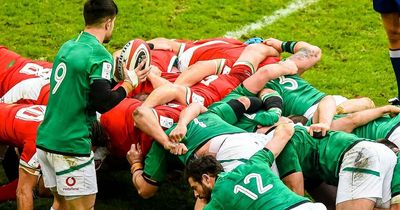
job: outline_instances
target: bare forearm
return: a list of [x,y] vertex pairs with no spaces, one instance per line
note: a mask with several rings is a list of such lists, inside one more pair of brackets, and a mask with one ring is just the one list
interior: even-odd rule
[[189,123],[191,121],[199,115],[204,112],[205,112],[206,108],[200,104],[198,103],[193,103],[189,105],[180,113],[178,124],[183,126],[187,126]]
[[292,136],[294,132],[293,124],[289,124],[287,123],[278,125],[275,131],[272,139],[270,142],[269,141],[265,147],[269,149],[274,155],[274,157],[277,157],[283,149]]
[[154,185],[152,185],[146,182],[142,176],[143,172],[142,170],[136,170],[132,175],[132,182],[135,187],[136,188],[138,193],[142,198],[147,199],[153,197],[158,190],[158,187]]
[[184,86],[189,87],[199,82],[205,78],[206,77],[212,75],[217,74],[217,67],[221,65],[222,65],[223,61],[222,59],[217,59],[215,60],[203,61],[199,61],[189,67],[187,70],[182,72],[179,76],[174,83],[180,85]]
[[153,73],[149,73],[148,77],[147,78],[151,83],[154,89],[156,89],[161,86],[168,84],[170,84],[172,83],[167,80]]
[[140,130],[153,138],[162,145],[164,146],[169,142],[169,138],[168,137],[163,130],[157,120],[157,118],[154,114],[151,108],[145,107],[138,107],[135,111],[133,115],[135,122],[136,128],[137,126]]
[[172,85],[163,85],[153,91],[147,98],[143,103],[142,106],[149,107],[155,107],[155,106],[164,104],[174,100],[177,100],[178,98],[178,94],[183,94],[179,92],[176,86]]
[[314,123],[323,123],[330,127],[333,118],[336,112],[336,103],[333,97],[329,95],[323,98],[318,105],[317,111],[317,115],[315,120]]

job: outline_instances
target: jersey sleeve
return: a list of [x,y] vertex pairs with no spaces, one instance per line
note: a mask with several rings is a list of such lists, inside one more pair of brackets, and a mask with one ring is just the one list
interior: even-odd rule
[[285,147],[284,149],[277,158],[276,162],[281,179],[282,178],[286,177],[286,176],[296,172],[301,172],[302,170],[298,156],[296,151],[293,145],[290,141]]
[[168,153],[159,143],[155,142],[153,142],[152,146],[145,159],[143,175],[147,178],[158,183],[164,181],[165,179],[167,168],[167,157]]
[[205,210],[215,210],[222,209],[220,210],[224,209],[223,205],[215,199],[211,199],[211,201],[202,209]]
[[257,164],[263,164],[268,163],[270,167],[274,161],[274,156],[272,152],[269,149],[265,148],[257,152],[249,159],[250,163]]
[[210,107],[210,111],[216,114],[222,119],[226,122],[232,125],[234,125],[238,120],[234,111],[231,106],[226,103],[222,102],[220,104],[211,108]]
[[112,71],[113,67],[113,59],[111,55],[104,49],[105,50],[98,50],[95,52],[93,54],[90,58],[89,64],[89,73],[90,83],[91,83],[96,79],[106,79],[110,81],[113,77]]

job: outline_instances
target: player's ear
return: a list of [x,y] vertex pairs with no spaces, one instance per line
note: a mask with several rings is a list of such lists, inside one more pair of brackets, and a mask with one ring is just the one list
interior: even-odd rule
[[202,182],[205,184],[211,183],[210,182],[211,177],[207,174],[202,174]]
[[111,20],[110,18],[106,20],[105,25],[105,29],[108,30],[112,27],[112,18]]

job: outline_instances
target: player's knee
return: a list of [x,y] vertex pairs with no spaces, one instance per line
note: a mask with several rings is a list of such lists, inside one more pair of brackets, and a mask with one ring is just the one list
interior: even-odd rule
[[148,107],[144,107],[141,106],[137,107],[135,111],[134,111],[132,115],[133,115],[133,118],[135,122],[139,122],[140,121],[144,118],[145,114],[144,116],[145,109]]
[[242,104],[243,104],[246,110],[250,107],[250,99],[248,97],[242,96],[236,99],[236,100],[240,102]]

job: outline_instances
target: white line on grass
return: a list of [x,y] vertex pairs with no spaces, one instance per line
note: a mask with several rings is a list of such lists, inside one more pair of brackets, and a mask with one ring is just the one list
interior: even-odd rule
[[244,26],[238,30],[236,31],[232,31],[225,33],[225,37],[235,38],[239,38],[243,35],[247,34],[252,31],[256,30],[269,25],[275,22],[277,19],[285,17],[296,11],[304,8],[310,5],[319,1],[320,0],[296,0],[290,4],[285,8],[277,10],[271,15],[269,16],[265,16],[260,20],[254,23]]

